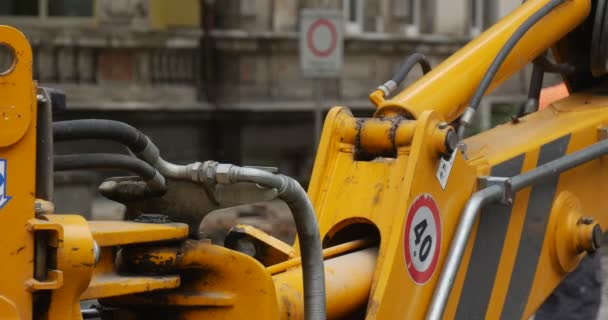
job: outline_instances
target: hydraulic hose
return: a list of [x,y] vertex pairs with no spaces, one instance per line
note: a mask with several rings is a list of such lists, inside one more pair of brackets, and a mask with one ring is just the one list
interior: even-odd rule
[[305,320],[324,320],[326,316],[324,265],[319,228],[314,209],[305,191],[295,179],[286,176],[272,173],[260,169],[240,167],[229,164],[220,164],[213,162],[205,162],[203,170],[203,176],[214,177],[215,183],[226,184],[232,184],[240,182],[254,183],[267,188],[275,188],[278,192],[278,198],[284,201],[288,206],[294,218],[301,253],[304,288],[304,300]]
[[460,120],[461,124],[458,130],[458,135],[460,139],[462,139],[466,129],[472,120],[475,113],[480,103],[483,96],[492,82],[494,77],[505,60],[512,50],[523,36],[538,22],[554,9],[566,1],[567,0],[551,0],[528,18],[510,37],[500,50],[483,77],[473,96],[469,105]]
[[152,192],[162,192],[166,191],[166,186],[164,177],[155,169],[144,161],[126,155],[114,154],[95,153],[91,154],[59,155],[54,157],[54,170],[59,171],[86,169],[113,169],[126,170],[134,173],[140,176],[147,184]]
[[404,60],[390,80],[378,87],[378,89],[383,91],[385,99],[401,84],[401,83],[407,76],[415,66],[417,64],[419,64],[422,70],[423,74],[425,74],[431,71],[431,66],[426,56],[420,53],[415,53],[410,55]]
[[173,164],[166,161],[160,157],[160,152],[156,145],[144,134],[132,126],[122,122],[112,120],[98,119],[82,119],[76,120],[62,121],[53,123],[53,137],[55,141],[64,141],[88,139],[111,140],[123,144],[135,155],[155,168],[162,174],[168,177],[185,180],[190,179],[190,175],[189,166],[182,166]]
[[123,144],[129,148],[132,152],[136,154],[144,151],[150,142],[146,136],[138,130],[130,125],[119,121],[99,119],[82,119],[78,120],[72,120],[56,122],[53,123],[53,139],[56,141],[63,141],[87,139],[111,140]]

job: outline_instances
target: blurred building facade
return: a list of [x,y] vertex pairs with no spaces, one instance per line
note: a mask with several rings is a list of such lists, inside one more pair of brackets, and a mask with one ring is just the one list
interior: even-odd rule
[[[298,53],[298,23],[300,10],[304,8],[325,8],[342,10],[345,21],[344,66],[339,78],[322,80],[323,106],[345,105],[362,115],[372,114],[373,108],[367,99],[369,92],[388,79],[404,57],[414,52],[426,53],[434,66],[458,49],[485,28],[520,4],[519,0],[187,0],[2,0],[0,4],[1,23],[18,27],[27,35],[35,51],[34,76],[41,85],[65,89],[68,96],[68,112],[56,115],[56,119],[87,118],[109,118],[126,121],[140,128],[158,144],[165,158],[177,162],[212,159],[246,164],[278,166],[283,173],[295,176],[306,184],[314,160],[313,83],[301,75]],[[521,100],[528,86],[528,71],[515,76],[486,100],[486,105],[508,103]],[[117,145],[83,142],[56,146],[59,153],[82,151],[104,152],[117,150]],[[85,185],[94,185],[95,177],[83,179]],[[412,73],[408,83],[421,75],[417,71]]]

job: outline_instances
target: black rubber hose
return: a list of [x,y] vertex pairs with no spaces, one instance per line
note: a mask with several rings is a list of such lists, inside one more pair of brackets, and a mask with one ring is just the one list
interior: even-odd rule
[[427,58],[424,54],[418,53],[414,53],[407,57],[396,71],[391,80],[394,81],[397,86],[403,81],[415,66],[417,64],[419,64],[422,70],[423,74],[425,74],[431,71],[431,66]]
[[[473,113],[478,107],[483,96],[492,82],[497,72],[502,65],[504,61],[523,36],[539,21],[554,9],[566,1],[567,0],[552,0],[546,4],[528,18],[510,37],[500,50],[485,74],[475,92],[468,107],[471,111],[468,113]],[[470,119],[466,119],[459,129],[459,137],[462,138],[467,125]],[[472,114],[465,118],[472,118]]]
[[115,154],[93,153],[94,154],[54,155],[54,170],[59,171],[85,169],[116,169],[129,171],[134,173],[141,177],[148,185],[152,191],[164,191],[166,188],[164,177],[155,169],[145,162],[136,158],[127,155]]
[[544,76],[544,68],[539,64],[534,63],[530,81],[530,84],[528,94],[528,98],[526,102],[520,109],[516,117],[519,118],[529,113],[537,111],[539,106],[540,96],[541,94]]
[[567,75],[573,73],[576,69],[574,66],[567,63],[555,63],[551,61],[545,55],[541,55],[535,59],[534,62],[535,65],[540,65],[544,72],[551,73]]
[[113,120],[97,119],[81,119],[77,120],[72,120],[56,122],[53,123],[53,139],[56,141],[64,141],[88,139],[111,140],[125,145],[135,154],[143,152],[151,141],[146,136],[137,129],[125,123]]

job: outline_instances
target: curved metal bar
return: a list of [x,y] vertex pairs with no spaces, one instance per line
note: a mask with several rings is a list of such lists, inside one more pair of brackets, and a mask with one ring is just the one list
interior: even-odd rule
[[[464,253],[475,221],[481,208],[486,205],[504,198],[505,189],[498,185],[493,185],[475,193],[466,204],[444,265],[427,314],[427,319],[436,320],[441,319]],[[510,179],[510,185],[513,192],[515,192],[571,169],[604,155],[608,154],[608,140],[591,145],[584,149],[549,162],[523,174],[515,176]]]

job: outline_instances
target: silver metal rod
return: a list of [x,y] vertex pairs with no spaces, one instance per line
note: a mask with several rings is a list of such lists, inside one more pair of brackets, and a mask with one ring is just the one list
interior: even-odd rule
[[[437,320],[441,319],[465,250],[475,221],[481,208],[487,204],[494,202],[502,198],[503,188],[498,185],[493,185],[475,193],[466,204],[444,265],[427,314],[427,320]],[[549,178],[602,156],[608,154],[608,140],[591,145],[584,149],[544,164],[528,172],[511,178],[511,186],[513,191],[518,191]]]
[[501,198],[502,194],[502,188],[498,185],[494,185],[477,192],[470,198],[461,217],[460,222],[453,238],[444,267],[440,276],[439,281],[434,293],[431,305],[427,313],[427,319],[441,319],[458,270],[465,250],[467,245],[472,228],[478,215],[478,210],[486,204]]
[[313,114],[314,112],[314,145],[315,147],[319,145],[322,132],[323,120],[323,112],[322,95],[321,78],[313,79],[313,84],[314,98],[315,104]]
[[523,174],[516,176],[511,179],[511,183],[513,191],[517,191],[551,177],[595,159],[601,156],[608,154],[608,140],[596,143],[586,148],[571,154],[552,161],[540,166],[535,169]]

